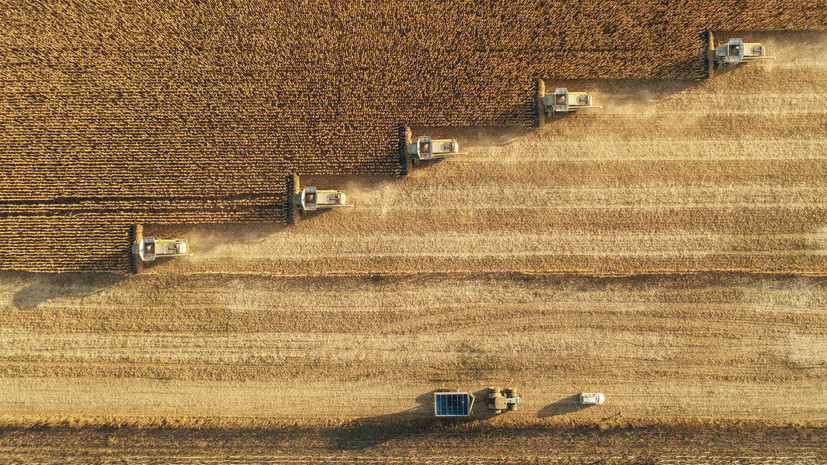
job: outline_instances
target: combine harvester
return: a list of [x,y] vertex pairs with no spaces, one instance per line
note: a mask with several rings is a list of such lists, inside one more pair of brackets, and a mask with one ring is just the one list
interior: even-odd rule
[[132,247],[133,261],[133,272],[137,273],[144,262],[149,262],[153,261],[157,258],[191,256],[187,241],[183,239],[166,239],[144,238],[141,225],[135,225],[134,231],[135,242]]
[[[298,175],[293,175],[288,177],[287,185],[287,224],[295,224],[300,215],[311,211],[353,207],[355,205],[347,204],[347,198],[345,192],[338,190],[319,190],[315,187],[306,187],[303,189],[299,189],[299,179]],[[298,209],[299,215],[295,214]]]
[[733,39],[729,39],[728,43],[722,44],[714,48],[714,57],[715,61],[719,67],[728,64],[736,64],[747,63],[753,61],[777,59],[771,56],[766,56],[766,48],[760,43],[745,43],[738,37]]
[[543,126],[547,119],[551,118],[554,114],[575,112],[588,109],[599,108],[603,107],[592,105],[593,101],[592,96],[587,92],[569,92],[567,88],[555,88],[554,93],[545,93],[545,86],[544,82],[541,78],[538,82],[538,94],[539,98],[538,107],[538,120],[539,126]]
[[716,46],[714,37],[712,32],[708,30],[708,52],[707,57],[708,65],[707,78],[711,77],[716,69],[719,69],[728,65],[737,65],[755,61],[775,59],[775,57],[767,56],[767,51],[765,46],[760,43],[745,43],[741,38],[733,38],[728,40],[728,42],[720,44]]

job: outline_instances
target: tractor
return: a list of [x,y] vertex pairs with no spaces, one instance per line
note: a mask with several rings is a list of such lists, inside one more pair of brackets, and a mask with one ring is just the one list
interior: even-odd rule
[[510,388],[502,390],[498,387],[489,387],[488,392],[489,403],[488,404],[488,408],[496,414],[500,414],[504,410],[508,410],[512,411],[517,410],[517,406],[522,402],[522,398],[518,394],[516,389]]

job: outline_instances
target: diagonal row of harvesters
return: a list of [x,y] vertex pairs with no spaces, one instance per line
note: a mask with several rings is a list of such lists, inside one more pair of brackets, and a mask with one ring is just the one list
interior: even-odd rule
[[[294,224],[302,215],[312,211],[353,207],[344,191],[336,189],[319,189],[313,186],[300,187],[299,175],[291,175],[287,181],[287,194],[286,207],[288,224]],[[546,120],[556,114],[562,114],[603,107],[593,104],[593,97],[587,92],[571,92],[566,88],[557,88],[552,92],[546,94],[543,80],[539,81],[538,124],[542,126]],[[716,46],[710,32],[710,62],[720,67],[776,58],[767,55],[765,46],[760,43],[745,43],[741,38],[734,38]],[[443,159],[466,154],[460,151],[457,141],[453,139],[435,139],[430,136],[421,136],[414,141],[406,135],[401,159],[407,164],[407,157],[415,164],[426,161]],[[192,256],[186,239],[159,239],[142,237],[140,225],[137,225],[132,251],[135,262],[148,262],[160,257]]]

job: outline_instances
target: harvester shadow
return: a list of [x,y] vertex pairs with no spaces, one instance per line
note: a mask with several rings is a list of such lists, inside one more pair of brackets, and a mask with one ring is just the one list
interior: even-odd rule
[[538,118],[542,118],[541,127],[552,124],[572,118],[577,113],[575,112],[550,113],[544,112],[538,114]]
[[741,63],[737,64],[733,64],[721,65],[713,64],[710,68],[710,77],[721,77],[733,73],[737,72],[745,67],[750,65],[750,63]]
[[22,272],[2,272],[0,276],[1,282],[18,281],[25,283],[12,297],[11,302],[14,307],[23,310],[33,309],[42,303],[50,300],[62,298],[74,298],[90,296],[108,287],[118,283],[128,278],[126,275],[111,273],[63,273],[41,274]]
[[537,417],[540,418],[544,418],[553,416],[569,414],[589,408],[592,405],[583,405],[579,403],[579,394],[570,396],[557,401],[545,407],[538,412]]

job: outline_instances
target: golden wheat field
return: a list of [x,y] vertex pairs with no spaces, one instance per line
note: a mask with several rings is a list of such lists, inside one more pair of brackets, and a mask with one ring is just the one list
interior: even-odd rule
[[[694,0],[682,7],[666,1],[580,2],[539,1],[489,2],[186,1],[162,3],[98,1],[41,3],[0,2],[0,463],[406,463],[806,464],[827,462],[827,34],[827,5],[820,1],[715,2]],[[344,189],[355,208],[306,214],[287,227],[286,177],[298,173],[302,185]],[[775,60],[717,69],[707,59],[710,34],[716,44],[732,36],[763,43]],[[135,223],[146,236],[187,238],[194,256],[146,263],[131,275]],[[400,134],[454,137],[467,155],[414,165],[400,157]],[[540,88],[590,92],[603,108],[538,120]],[[477,400],[471,418],[434,420],[433,392],[445,388],[474,392]],[[525,400],[518,410],[495,416],[486,407],[486,387],[517,387]],[[607,397],[604,405],[581,406],[577,394],[600,391]]]

